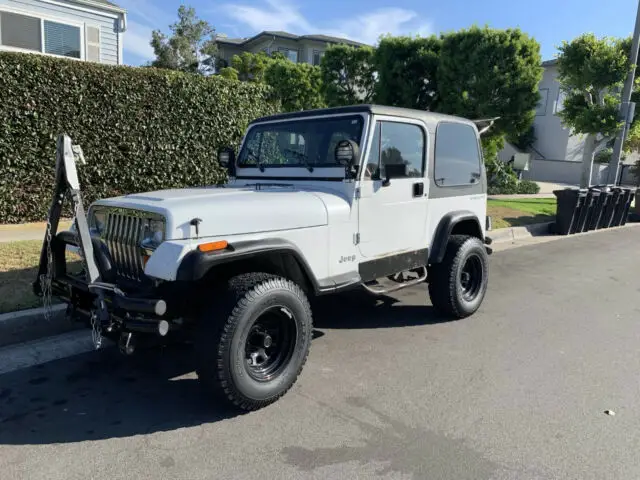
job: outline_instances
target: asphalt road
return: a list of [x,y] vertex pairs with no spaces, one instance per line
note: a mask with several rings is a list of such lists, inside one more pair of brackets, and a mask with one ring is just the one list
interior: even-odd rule
[[235,416],[201,397],[186,347],[171,347],[129,359],[104,350],[0,376],[0,479],[192,479],[279,478],[492,479],[640,479],[640,248],[640,228],[594,234],[499,252],[492,257],[489,292],[482,310],[471,319],[444,323],[431,311],[424,288],[413,288],[377,304],[368,297],[349,295],[324,303],[316,317],[316,336],[308,362],[295,388],[275,405],[254,413]]

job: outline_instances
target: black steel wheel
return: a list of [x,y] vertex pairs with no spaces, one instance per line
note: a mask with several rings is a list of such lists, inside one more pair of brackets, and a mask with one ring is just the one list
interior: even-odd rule
[[287,307],[279,305],[267,308],[254,322],[245,341],[245,356],[247,372],[253,379],[264,382],[271,380],[280,373],[290,360],[295,348],[296,338],[296,326],[293,314]]
[[309,352],[312,334],[312,318],[309,303],[302,289],[290,280],[265,273],[249,273],[236,276],[229,280],[226,293],[205,312],[200,320],[195,342],[196,358],[196,370],[201,383],[212,396],[227,401],[243,410],[256,410],[274,402],[284,395],[295,382],[303,367]]
[[482,241],[478,238],[462,235],[453,235],[450,239],[442,262],[431,266],[428,279],[429,293],[431,301],[434,307],[443,314],[455,318],[463,318],[471,315],[477,311],[485,296],[488,283],[488,254]]

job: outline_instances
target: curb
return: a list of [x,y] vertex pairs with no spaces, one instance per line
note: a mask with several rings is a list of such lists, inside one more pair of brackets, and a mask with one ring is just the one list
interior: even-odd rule
[[[46,337],[41,339],[0,348],[0,375],[61,359],[85,353],[95,350],[91,337],[90,330],[68,332],[60,335]],[[109,348],[110,344],[106,342],[102,349]]]
[[550,235],[549,231],[550,225],[554,222],[544,222],[546,223],[530,224],[532,225],[513,227],[503,228],[490,231],[487,236],[492,239],[492,244],[496,244],[524,239],[539,236]]
[[29,341],[78,329],[79,327],[66,319],[65,314],[66,305],[60,304],[51,306],[51,319],[47,322],[44,317],[44,308],[38,308],[7,313],[0,315],[0,347]]

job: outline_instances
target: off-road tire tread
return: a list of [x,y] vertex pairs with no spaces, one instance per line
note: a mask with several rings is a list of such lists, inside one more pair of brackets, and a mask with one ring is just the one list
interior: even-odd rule
[[428,285],[429,294],[433,307],[445,316],[461,319],[471,315],[460,308],[456,300],[457,292],[457,278],[456,274],[458,265],[464,252],[463,246],[470,241],[477,242],[484,247],[479,239],[473,236],[461,235],[451,235],[448,242],[444,258],[440,263],[431,266],[429,274]]
[[[196,362],[196,374],[209,395],[230,401],[234,405],[242,410],[249,411],[257,410],[277,401],[294,385],[308,357],[309,348],[307,348],[301,363],[288,388],[267,399],[258,401],[245,398],[230,382],[230,372],[225,369],[223,357],[225,347],[229,344],[242,312],[249,304],[267,291],[274,288],[287,289],[293,292],[302,302],[310,319],[312,319],[311,309],[307,298],[302,289],[295,283],[285,278],[270,274],[257,272],[241,274],[230,279],[227,284],[227,290],[221,300],[213,303],[200,323],[200,328],[195,340]],[[310,332],[303,332],[303,338],[311,335],[312,327],[310,323]]]

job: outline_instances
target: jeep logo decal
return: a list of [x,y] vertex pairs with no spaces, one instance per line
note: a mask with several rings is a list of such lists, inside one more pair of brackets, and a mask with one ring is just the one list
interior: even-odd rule
[[339,262],[340,263],[353,262],[356,260],[356,256],[355,255],[352,255],[348,256],[341,256]]

